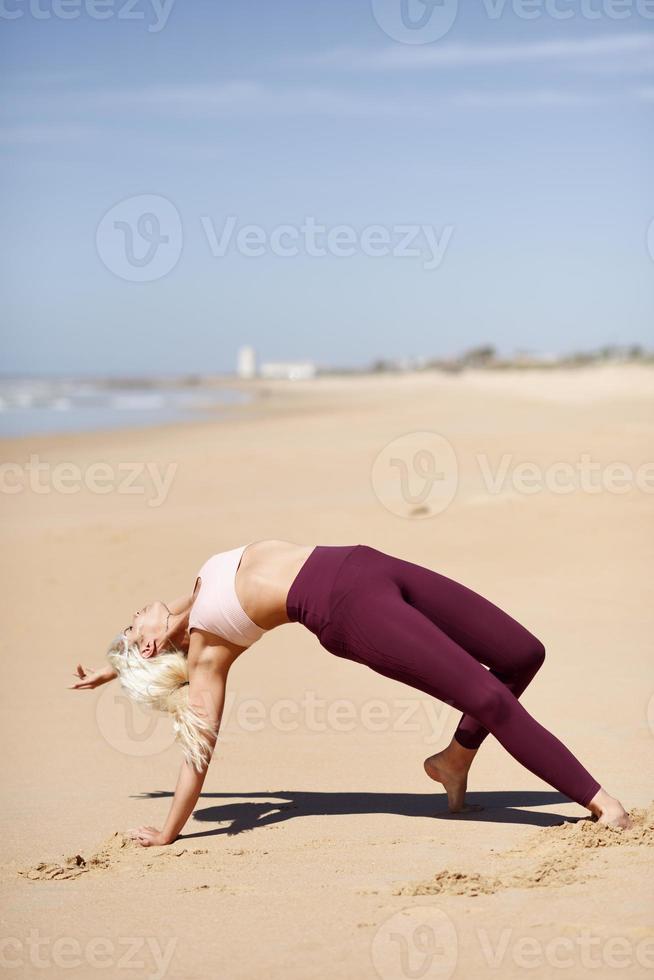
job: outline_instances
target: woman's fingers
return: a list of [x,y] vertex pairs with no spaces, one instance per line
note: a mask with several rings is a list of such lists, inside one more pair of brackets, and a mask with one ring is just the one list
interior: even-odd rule
[[75,689],[79,690],[84,689],[91,689],[95,686],[97,674],[97,671],[92,670],[90,671],[79,663],[73,675],[78,678],[77,682],[69,687],[69,689]]
[[153,827],[143,826],[138,828],[128,831],[128,835],[133,839],[139,842],[143,846],[151,846],[155,837],[159,835],[159,831]]
[[83,674],[78,674],[79,678],[74,684],[69,686],[69,689],[75,689],[79,690],[84,689],[89,689],[94,686],[93,681],[93,677],[87,673],[87,674],[81,673]]
[[81,687],[80,681],[84,681],[88,680],[89,672],[80,664],[78,664],[76,670],[73,675],[79,679],[74,686],[76,688]]

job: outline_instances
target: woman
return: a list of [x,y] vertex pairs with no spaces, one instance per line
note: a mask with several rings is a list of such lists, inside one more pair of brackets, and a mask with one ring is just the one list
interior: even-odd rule
[[220,726],[229,669],[236,659],[266,632],[286,622],[299,622],[317,636],[321,645],[335,655],[358,662],[431,695],[464,712],[448,747],[425,760],[425,773],[445,787],[450,812],[464,812],[468,770],[484,738],[490,731],[514,758],[560,792],[587,808],[600,822],[615,828],[629,828],[631,819],[618,800],[610,796],[573,755],[555,736],[533,719],[518,699],[545,659],[544,645],[520,624],[488,600],[438,572],[362,544],[343,546],[304,546],[280,540],[261,540],[211,556],[198,572],[193,593],[170,603],[152,601],[136,612],[107,652],[110,668],[90,674],[78,664],[76,690],[93,688],[116,676],[133,699],[171,713],[176,734],[185,754],[169,814],[162,830],[145,826],[130,833],[143,846],[171,844],[178,836],[197,803]]

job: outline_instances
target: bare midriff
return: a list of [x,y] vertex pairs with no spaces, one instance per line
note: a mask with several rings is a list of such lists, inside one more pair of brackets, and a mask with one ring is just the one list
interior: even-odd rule
[[249,544],[243,554],[235,578],[236,595],[247,616],[256,624],[266,631],[289,621],[286,608],[286,601],[291,585],[315,546],[298,544],[281,540],[267,539]]

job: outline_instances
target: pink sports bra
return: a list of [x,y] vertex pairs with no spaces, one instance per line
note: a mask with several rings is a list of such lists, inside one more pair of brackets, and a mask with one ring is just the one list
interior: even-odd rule
[[235,588],[235,576],[243,554],[248,545],[244,545],[212,556],[203,564],[197,575],[201,580],[200,588],[191,609],[189,617],[189,631],[194,627],[219,636],[237,645],[246,647],[257,641],[266,631],[253,622],[244,611],[238,599]]

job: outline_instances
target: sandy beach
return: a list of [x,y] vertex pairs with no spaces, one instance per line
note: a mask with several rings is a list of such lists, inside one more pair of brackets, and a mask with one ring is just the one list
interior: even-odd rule
[[[260,396],[216,421],[125,431],[3,441],[4,708],[2,718],[5,777],[2,844],[3,964],[14,977],[228,978],[232,980],[327,980],[424,977],[645,977],[654,967],[652,908],[654,689],[651,664],[654,485],[654,366],[617,364],[584,368],[326,377],[306,382],[252,382]],[[129,827],[163,823],[181,760],[166,719],[134,709],[114,682],[90,693],[67,690],[75,665],[102,666],[105,648],[137,604],[189,591],[207,555],[265,537],[311,544],[367,544],[437,570],[489,597],[544,641],[547,660],[521,700],[635,816],[633,831],[614,833],[583,819],[588,814],[521,766],[490,736],[470,773],[470,799],[484,809],[464,817],[448,817],[445,796],[423,771],[422,760],[448,743],[459,713],[413,689],[330,654],[299,624],[282,625],[235,663],[218,745],[198,807],[182,838],[168,848],[140,848],[124,836]]]

